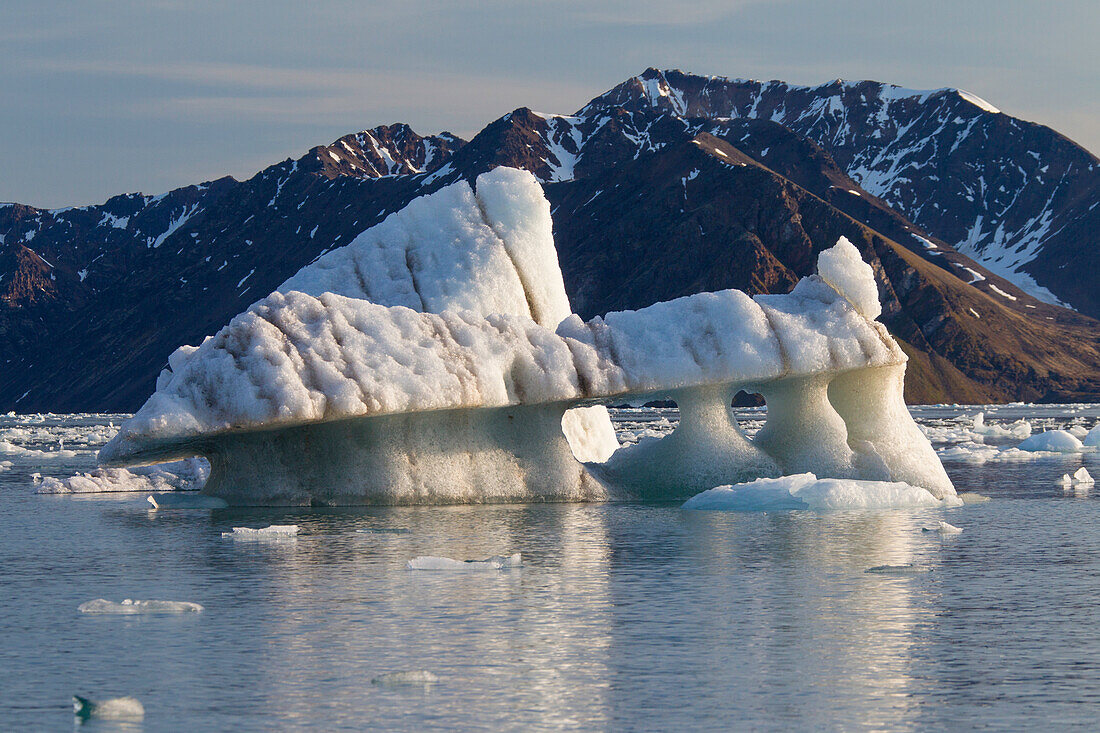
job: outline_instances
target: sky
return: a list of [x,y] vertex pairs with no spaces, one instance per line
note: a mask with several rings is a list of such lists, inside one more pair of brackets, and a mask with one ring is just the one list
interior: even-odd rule
[[0,199],[46,208],[97,203],[121,192],[157,193],[229,174],[239,178],[352,132],[401,120],[422,134],[447,130],[467,138],[514,107],[566,114],[648,66],[730,77],[818,84],[835,78],[873,79],[918,89],[957,87],[974,93],[1012,115],[1050,126],[1100,154],[1100,4],[1093,0],[697,0],[688,3],[654,0],[408,0],[381,2],[360,0],[2,0],[0,21]]

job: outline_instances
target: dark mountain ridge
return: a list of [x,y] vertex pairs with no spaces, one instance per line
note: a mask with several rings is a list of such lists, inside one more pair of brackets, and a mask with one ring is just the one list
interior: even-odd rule
[[[885,305],[884,320],[913,358],[907,396],[914,401],[1100,398],[1100,324],[1090,318],[1037,300],[911,221],[894,198],[872,196],[848,166],[859,157],[795,127],[821,132],[806,113],[786,122],[718,114],[750,103],[775,118],[777,102],[766,92],[742,91],[743,83],[650,70],[595,99],[575,116],[541,115],[523,107],[490,124],[469,143],[447,133],[423,138],[404,125],[389,125],[350,135],[264,170],[244,182],[226,178],[152,197],[135,194],[114,197],[100,206],[48,211],[13,204],[0,207],[0,409],[76,411],[137,409],[174,347],[199,341],[323,252],[344,244],[412,199],[502,164],[525,168],[547,183],[563,274],[575,308],[585,316],[706,290],[735,287],[751,292],[783,291],[811,269],[817,252],[847,235],[874,265]],[[919,102],[899,94],[887,109],[924,119],[921,104],[977,105],[944,91]],[[826,100],[860,86],[864,98],[882,85],[866,82],[825,90]],[[905,137],[888,114],[879,136]],[[793,110],[800,91],[782,109]]]

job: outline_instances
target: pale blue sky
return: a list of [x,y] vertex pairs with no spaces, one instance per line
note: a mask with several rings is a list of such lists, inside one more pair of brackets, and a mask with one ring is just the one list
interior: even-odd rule
[[50,207],[100,202],[113,194],[132,191],[157,192],[226,174],[246,178],[265,166],[347,133],[402,120],[423,134],[447,129],[466,137],[518,105],[551,112],[572,112],[601,92],[650,66],[718,75],[816,84],[833,78],[876,79],[914,88],[960,87],[979,95],[1009,114],[1050,125],[1096,153],[1100,149],[1100,4],[1093,0],[697,0],[691,3],[614,0],[466,0],[393,2],[246,0],[3,0],[0,13],[0,199]]

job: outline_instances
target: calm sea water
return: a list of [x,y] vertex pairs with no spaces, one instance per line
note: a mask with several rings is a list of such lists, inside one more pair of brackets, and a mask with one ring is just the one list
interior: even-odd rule
[[[90,468],[115,416],[0,417],[0,461],[12,462],[0,475],[0,730],[61,730],[75,726],[68,698],[134,695],[146,705],[143,723],[90,722],[77,727],[88,730],[609,730],[1094,728],[1100,713],[1100,505],[1095,492],[1062,490],[1055,479],[1084,465],[1100,477],[1100,456],[1087,454],[1026,461],[946,464],[958,489],[988,495],[993,500],[952,510],[752,513],[686,512],[677,505],[539,505],[331,510],[189,510],[150,512],[143,495],[36,496],[32,474],[63,476]],[[201,615],[93,616],[77,613],[78,604],[99,597],[194,601],[207,607]],[[1029,418],[1036,428],[1093,426],[1100,417],[1097,407],[1016,406],[987,411],[991,424]],[[472,559],[522,552],[521,569],[486,572],[416,572],[404,567],[417,554]],[[917,416],[939,441],[959,442],[977,408],[921,408]],[[627,436],[670,429],[676,411],[620,411],[616,421]],[[233,527],[275,524],[299,524],[296,539],[247,543],[221,536]],[[435,684],[395,685],[371,683],[384,674],[419,670],[435,673]],[[871,566],[913,562],[933,569],[918,575],[868,575]],[[965,530],[954,538],[920,530],[943,518]]]

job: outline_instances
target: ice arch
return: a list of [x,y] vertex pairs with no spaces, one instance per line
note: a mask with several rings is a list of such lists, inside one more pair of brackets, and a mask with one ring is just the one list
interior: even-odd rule
[[[820,276],[805,277],[790,294],[750,297],[737,290],[705,293],[584,322],[574,314],[552,330],[527,316],[456,310],[426,313],[332,293],[277,292],[257,303],[197,348],[176,359],[150,399],[101,452],[101,461],[114,465],[134,465],[200,454],[211,460],[212,477],[204,490],[236,504],[446,503],[450,502],[680,498],[721,483],[810,469],[822,476],[903,480],[942,496],[955,493],[932,448],[911,419],[900,397],[906,357],[881,324],[871,319],[874,276],[851,244],[843,240],[819,259]],[[577,462],[560,431],[562,415],[572,407],[671,396],[685,407],[680,427],[664,440],[620,449],[604,464]],[[753,442],[741,434],[727,405],[739,389],[763,393],[769,400],[768,423]]]

